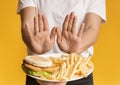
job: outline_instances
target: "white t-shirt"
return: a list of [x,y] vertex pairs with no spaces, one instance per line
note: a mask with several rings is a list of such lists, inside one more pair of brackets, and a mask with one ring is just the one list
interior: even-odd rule
[[[67,14],[72,13],[70,12],[74,12],[75,14],[78,18],[77,27],[76,29],[78,30],[80,26],[83,21],[86,14],[90,12],[93,13],[95,13],[100,16],[103,20],[103,23],[106,19],[106,11],[105,0],[19,0],[18,4],[18,8],[17,12],[19,13],[21,10],[22,9],[26,7],[35,7],[37,13],[40,12],[43,14],[47,17],[50,29],[51,31],[52,27],[56,26],[62,28],[62,25]],[[87,49],[87,50],[82,53],[81,52],[81,56],[87,57],[93,55],[93,46],[92,46]],[[63,53],[59,48],[57,44],[56,42],[52,49],[48,52],[46,53]]]

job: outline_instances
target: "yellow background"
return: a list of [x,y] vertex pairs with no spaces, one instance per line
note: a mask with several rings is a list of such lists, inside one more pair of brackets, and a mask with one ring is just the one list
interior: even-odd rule
[[[1,0],[0,5],[0,85],[25,85],[25,75],[22,71],[21,69],[21,65],[23,57],[27,55],[26,50],[26,48],[21,38],[20,23],[20,18],[16,13],[17,5],[17,1],[19,0]],[[95,53],[93,59],[94,65],[95,63],[94,79],[95,85],[120,85],[120,10],[120,0],[107,0],[107,23],[102,25],[101,28],[100,34],[97,42],[95,45]]]

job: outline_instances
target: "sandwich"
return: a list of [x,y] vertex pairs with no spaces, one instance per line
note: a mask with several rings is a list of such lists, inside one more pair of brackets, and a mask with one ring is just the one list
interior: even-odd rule
[[22,68],[25,73],[29,75],[42,77],[43,78],[51,79],[52,75],[55,71],[55,69],[54,69],[52,61],[48,58],[46,58],[39,56],[35,55],[33,56],[29,56],[25,57],[23,61]]

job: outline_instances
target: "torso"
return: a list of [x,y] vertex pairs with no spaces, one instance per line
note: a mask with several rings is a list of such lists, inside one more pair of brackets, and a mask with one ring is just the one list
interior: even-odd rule
[[[77,23],[76,30],[78,30],[81,24],[82,23],[87,12],[88,7],[90,2],[90,0],[34,0],[36,5],[36,9],[37,13],[40,12],[46,16],[48,20],[50,30],[55,26],[60,27],[62,31],[62,25],[67,14],[71,14],[69,13],[74,12],[78,19],[76,20],[78,20]],[[52,50],[47,53],[50,53],[57,52],[61,53],[62,51],[61,52],[56,42],[55,43],[55,44]],[[83,55],[87,56],[85,55],[89,56],[89,52],[88,54],[87,51],[83,53]],[[91,50],[93,50],[92,46],[90,49],[90,51],[92,52]]]

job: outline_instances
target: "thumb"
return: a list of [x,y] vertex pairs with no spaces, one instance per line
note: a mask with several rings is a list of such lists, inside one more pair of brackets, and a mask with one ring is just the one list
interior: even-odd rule
[[33,34],[32,30],[27,23],[26,25],[25,23],[25,30],[27,34],[27,35],[31,40],[33,38]]
[[82,23],[79,29],[78,33],[78,37],[81,37],[83,33],[85,27],[85,23]]
[[56,29],[57,33],[57,40],[58,44],[61,42],[62,38],[62,36],[60,28],[58,28]]
[[56,32],[56,27],[53,27],[52,32],[51,30],[50,38],[53,39],[55,38]]

